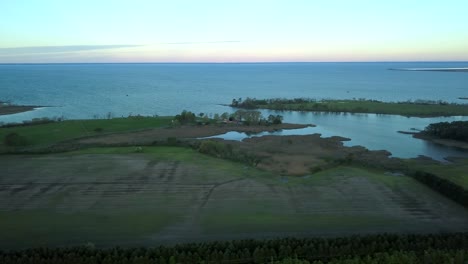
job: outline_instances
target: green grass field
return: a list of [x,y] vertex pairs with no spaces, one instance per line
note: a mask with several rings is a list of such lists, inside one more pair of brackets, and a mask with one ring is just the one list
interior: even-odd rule
[[100,245],[113,244],[119,241],[124,245],[125,243],[132,242],[132,238],[140,237],[160,231],[163,227],[178,220],[176,215],[166,212],[151,212],[115,210],[115,212],[106,211],[100,212],[58,212],[52,209],[45,209],[25,210],[13,212],[0,211],[0,221],[2,232],[1,247],[16,246],[48,246],[68,244],[69,245],[75,245],[84,244],[90,242]]
[[[161,127],[170,125],[174,117],[130,117],[126,118],[101,119],[79,120],[70,120],[45,124],[41,124],[29,126],[23,126],[7,128],[0,128],[0,151],[5,149],[4,143],[4,139],[7,134],[15,132],[25,137],[28,145],[45,145],[81,137],[97,135],[107,133],[122,132]],[[100,133],[96,129],[103,129]]]
[[342,166],[302,177],[280,176],[238,163],[207,156],[190,149],[178,147],[127,147],[123,148],[96,148],[61,154],[41,155],[4,155],[0,161],[2,175],[0,182],[0,248],[12,248],[38,246],[76,245],[90,242],[99,246],[126,245],[130,246],[225,239],[273,237],[298,235],[335,235],[383,232],[431,232],[468,230],[468,213],[465,209],[406,176],[389,176],[383,171],[347,166]]
[[461,159],[452,163],[442,164],[444,163],[432,164],[428,164],[416,162],[408,161],[408,163],[415,168],[424,171],[434,174],[440,177],[448,180],[456,184],[461,186],[467,190],[468,190],[468,159]]
[[468,116],[468,105],[440,104],[399,103],[389,102],[382,102],[367,100],[323,100],[315,102],[294,103],[293,101],[289,102],[266,104],[256,104],[254,100],[253,104],[258,108],[264,109],[283,110],[308,111],[337,112],[364,113],[387,114],[409,116],[431,117],[438,116]]

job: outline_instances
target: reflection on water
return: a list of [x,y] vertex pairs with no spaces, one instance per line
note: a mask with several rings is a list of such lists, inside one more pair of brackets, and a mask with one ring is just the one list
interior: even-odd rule
[[[444,157],[453,156],[468,157],[468,152],[463,150],[451,147],[446,147],[423,140],[414,138],[410,135],[398,133],[397,131],[408,131],[413,128],[422,130],[431,123],[459,121],[468,121],[468,117],[442,117],[428,118],[406,117],[394,115],[361,114],[339,113],[307,112],[282,111],[281,113],[284,117],[285,122],[304,124],[313,124],[317,125],[314,131],[321,134],[325,137],[336,136],[342,136],[352,139],[343,143],[347,146],[361,145],[371,150],[389,150],[394,157],[409,158],[416,157],[422,155],[430,157],[441,161]],[[278,111],[263,111],[263,114],[267,116],[273,113],[278,114]]]
[[310,112],[278,111],[262,110],[262,115],[267,116],[270,114],[279,114],[284,116],[284,122],[303,124],[314,124],[318,127],[308,127],[300,129],[293,129],[270,132],[264,132],[256,134],[250,134],[235,132],[231,132],[213,137],[231,140],[241,140],[249,137],[269,135],[303,135],[319,133],[324,137],[339,136],[349,138],[352,140],[343,142],[345,146],[351,146],[360,145],[372,150],[387,150],[391,152],[393,156],[403,158],[412,158],[422,155],[430,157],[437,160],[441,160],[449,156],[468,157],[468,151],[452,147],[447,147],[423,140],[414,138],[410,135],[398,133],[397,131],[408,131],[412,129],[423,129],[431,123],[442,122],[448,122],[460,120],[468,121],[468,117],[447,117],[427,118],[407,117],[392,115],[362,114]]
[[317,133],[314,129],[313,127],[305,127],[307,128],[293,129],[287,129],[274,131],[270,132],[250,133],[231,131],[223,134],[212,136],[200,138],[198,139],[220,138],[227,140],[230,140],[241,141],[247,138],[258,137],[270,135],[278,136],[297,135],[308,135]]

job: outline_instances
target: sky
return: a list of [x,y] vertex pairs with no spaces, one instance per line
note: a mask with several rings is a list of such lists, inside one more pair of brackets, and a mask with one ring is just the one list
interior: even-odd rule
[[387,1],[371,0],[81,0],[72,1],[61,0],[0,0],[0,63],[127,62],[310,62],[333,61],[468,61],[468,0],[391,0]]

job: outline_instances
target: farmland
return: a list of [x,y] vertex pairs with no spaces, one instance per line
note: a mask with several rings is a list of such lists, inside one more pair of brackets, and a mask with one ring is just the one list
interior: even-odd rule
[[63,141],[81,137],[101,135],[102,134],[130,131],[159,127],[164,127],[169,125],[174,117],[142,117],[136,116],[134,117],[123,118],[101,119],[77,120],[69,120],[58,122],[53,122],[42,124],[37,124],[31,123],[30,125],[22,126],[6,127],[0,129],[0,138],[2,141],[0,144],[0,152],[5,151],[6,147],[3,140],[6,135],[10,133],[16,133],[24,137],[26,146],[46,146]]
[[299,176],[280,175],[238,163],[201,154],[192,149],[177,147],[145,147],[138,149],[134,147],[116,148],[91,148],[68,153],[41,155],[3,155],[0,162],[3,173],[0,182],[0,231],[2,235],[0,242],[1,248],[17,248],[37,246],[77,245],[90,242],[99,246],[126,245],[150,245],[191,241],[221,240],[254,237],[261,238],[298,235],[304,236],[319,235],[329,236],[385,232],[435,232],[468,231],[468,212],[462,207],[406,176],[390,174],[383,170],[363,168],[358,166],[338,166],[309,175]]

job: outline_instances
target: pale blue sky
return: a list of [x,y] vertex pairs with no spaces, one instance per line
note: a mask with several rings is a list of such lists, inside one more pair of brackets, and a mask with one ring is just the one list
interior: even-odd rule
[[83,0],[77,1],[55,0],[6,0],[0,2],[0,63],[11,62],[239,62],[262,61],[351,61],[468,60],[468,0],[426,1],[394,0],[390,1],[364,0],[316,0],[230,0],[184,0],[161,1],[153,0]]

